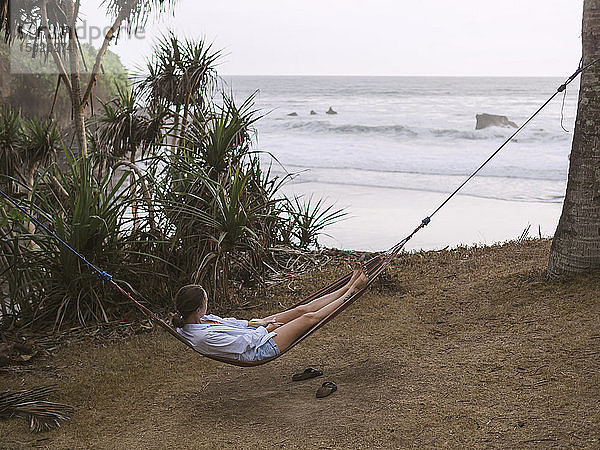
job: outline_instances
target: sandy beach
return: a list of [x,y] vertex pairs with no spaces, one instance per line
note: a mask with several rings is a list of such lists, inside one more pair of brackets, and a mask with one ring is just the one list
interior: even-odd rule
[[[387,249],[406,236],[430,213],[447,198],[447,194],[390,188],[308,182],[310,183],[291,183],[285,187],[286,194],[323,197],[348,212],[348,217],[326,229],[328,236],[320,237],[320,243],[325,246],[348,250],[379,251]],[[437,213],[428,227],[417,234],[406,246],[407,250],[430,250],[456,247],[460,245],[487,245],[517,239],[530,224],[530,235],[538,238],[540,227],[542,236],[553,236],[561,211],[562,203],[508,201],[457,195],[441,210]]]

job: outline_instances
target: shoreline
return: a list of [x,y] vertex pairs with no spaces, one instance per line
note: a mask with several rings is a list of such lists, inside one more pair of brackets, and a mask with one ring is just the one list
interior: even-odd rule
[[[328,205],[333,202],[336,208],[343,208],[349,214],[346,218],[326,228],[325,232],[330,236],[321,235],[319,241],[321,245],[351,251],[367,251],[374,252],[388,249],[407,235],[432,211],[447,198],[448,194],[442,193],[394,188],[345,185],[310,181],[299,183],[290,183],[283,188],[284,194],[323,197]],[[562,203],[533,202],[493,199],[457,194],[444,208],[439,211],[428,226],[407,243],[405,250],[437,250],[462,246],[486,246],[518,239],[529,225],[529,236],[537,237],[549,237],[554,234],[562,209]]]

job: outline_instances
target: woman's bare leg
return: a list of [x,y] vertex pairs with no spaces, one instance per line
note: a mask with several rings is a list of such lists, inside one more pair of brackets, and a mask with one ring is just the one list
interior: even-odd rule
[[276,343],[280,351],[284,351],[301,335],[308,329],[316,324],[331,313],[341,305],[348,297],[364,287],[368,283],[368,278],[363,272],[359,276],[342,296],[326,305],[317,311],[308,312],[297,318],[277,328],[277,335],[273,337],[274,342]]
[[330,303],[338,299],[348,291],[362,272],[361,267],[356,267],[350,280],[344,286],[333,292],[319,297],[304,305],[301,305],[295,308],[265,317],[263,320],[268,321],[275,319],[277,322],[285,324],[299,317],[308,312],[313,312],[318,310]]

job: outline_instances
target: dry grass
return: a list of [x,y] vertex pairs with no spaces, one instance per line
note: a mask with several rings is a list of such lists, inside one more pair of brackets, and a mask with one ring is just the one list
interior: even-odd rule
[[[544,274],[549,248],[548,241],[532,241],[519,244],[408,255],[399,258],[386,277],[356,304],[305,343],[273,363],[253,369],[240,369],[202,359],[159,331],[114,343],[94,339],[66,344],[54,356],[36,361],[33,372],[13,371],[0,378],[0,391],[55,383],[63,390],[56,400],[76,406],[78,412],[61,429],[41,435],[30,435],[24,422],[16,420],[0,422],[0,447],[45,446],[52,448],[162,448],[178,446],[196,448],[320,447],[324,448],[473,447],[526,448],[555,447],[598,447],[600,434],[600,330],[600,280],[597,273],[565,283],[546,282]],[[340,264],[271,291],[286,304],[327,281],[343,269]],[[310,366],[323,368],[325,377],[292,384],[291,374]],[[315,390],[325,379],[337,382],[339,391],[324,399],[315,399]],[[250,316],[262,311],[247,311]]]

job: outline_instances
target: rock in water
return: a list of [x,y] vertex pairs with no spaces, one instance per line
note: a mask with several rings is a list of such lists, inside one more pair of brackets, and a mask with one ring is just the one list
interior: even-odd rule
[[337,112],[333,110],[331,106],[330,107],[328,111],[326,111],[326,114],[337,114]]
[[293,112],[286,115],[290,116],[297,116],[299,115],[295,112]]
[[492,126],[511,127],[518,128],[517,124],[511,121],[505,116],[489,114],[476,114],[476,130],[486,128]]
[[310,113],[310,115],[316,115],[317,113],[313,110],[311,110]]

